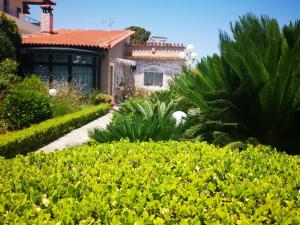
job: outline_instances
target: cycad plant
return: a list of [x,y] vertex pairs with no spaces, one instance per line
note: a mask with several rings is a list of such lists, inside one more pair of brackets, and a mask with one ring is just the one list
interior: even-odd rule
[[201,112],[200,123],[189,132],[191,136],[214,140],[214,135],[218,134],[226,137],[227,142],[253,137],[257,139],[262,143],[280,147],[300,146],[300,135],[297,130],[299,123],[298,117],[300,106],[300,21],[286,25],[281,32],[277,20],[262,16],[260,19],[248,13],[231,26],[232,35],[220,32],[220,56],[216,55],[203,59],[197,66],[195,71],[188,70],[174,79],[172,86],[178,93],[191,101]]
[[176,140],[180,138],[186,126],[183,124],[176,125],[176,121],[172,118],[172,114],[178,109],[178,103],[173,101],[168,103],[158,101],[154,103],[148,100],[140,100],[138,101],[130,101],[122,106],[120,110],[115,113],[112,123],[109,124],[106,129],[96,129],[90,133],[91,140],[100,143],[118,141],[121,139],[128,139],[131,141],[147,141],[151,140],[155,141],[168,140]]

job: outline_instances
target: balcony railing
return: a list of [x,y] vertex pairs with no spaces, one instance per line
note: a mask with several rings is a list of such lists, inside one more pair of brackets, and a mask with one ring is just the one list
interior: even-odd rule
[[24,20],[26,21],[24,22],[30,23],[37,26],[40,26],[41,23],[39,23],[41,22],[28,16],[25,16]]
[[[4,12],[14,17],[19,18],[21,17],[19,16],[24,14],[22,14],[20,13],[18,9],[14,9],[5,7],[4,6],[0,4],[0,11]],[[24,15],[24,21],[24,22],[32,24],[38,26],[40,26],[40,21],[37,20],[30,17],[26,15]]]

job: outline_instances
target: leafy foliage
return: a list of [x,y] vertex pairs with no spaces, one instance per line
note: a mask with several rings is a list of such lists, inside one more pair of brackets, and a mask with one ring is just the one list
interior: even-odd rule
[[146,30],[146,29],[143,28],[138,26],[131,26],[125,29],[127,30],[131,30],[136,32],[131,36],[131,38],[130,42],[136,44],[143,44],[147,42],[151,34],[151,32]]
[[16,58],[16,53],[18,53],[21,43],[21,37],[18,31],[18,28],[14,20],[11,19],[7,17],[4,13],[0,12],[0,61],[1,61],[6,58]]
[[12,43],[4,33],[0,32],[0,61],[5,59],[8,58],[16,58],[16,50]]
[[160,143],[137,143],[119,142],[121,143],[84,146],[48,154],[31,154],[26,157],[20,157],[10,160],[0,159],[0,221],[5,224],[55,224],[59,223],[66,224],[241,224],[245,225],[262,224],[300,224],[299,200],[300,178],[300,157],[277,152],[269,147],[259,146],[255,148],[250,146],[242,151],[226,148],[219,148],[202,143],[176,142]]
[[27,76],[20,82],[15,85],[15,90],[30,90],[39,91],[37,92],[48,94],[47,92],[48,88],[46,84],[46,83],[43,82],[39,76],[35,75],[30,75],[32,76]]
[[0,135],[0,156],[11,158],[19,154],[23,154],[24,155],[39,148],[69,132],[105,114],[109,111],[109,106],[105,104],[101,104],[103,105],[93,106],[77,112],[60,117],[58,117],[44,121],[42,123],[34,125],[26,129],[14,132],[9,133],[4,135]]
[[9,59],[5,59],[0,62],[0,74],[4,74],[2,75],[9,74],[17,74],[18,72],[18,64],[15,60]]
[[10,128],[15,129],[21,129],[40,122],[44,120],[48,119],[52,117],[52,112],[50,102],[50,98],[47,96],[36,91],[22,90],[17,91],[13,91],[7,95],[3,103],[4,117],[5,122]]
[[156,141],[161,140],[177,140],[181,135],[185,127],[183,124],[176,126],[176,121],[172,118],[172,114],[176,111],[179,106],[174,101],[169,103],[157,102],[153,103],[147,100],[142,100],[138,101],[134,100],[128,102],[117,111],[112,123],[109,124],[105,130],[101,129],[96,129],[90,133],[90,138],[95,141],[101,143],[115,141],[125,138],[127,138],[132,141],[147,141],[151,139]]
[[[248,13],[235,24],[231,24],[232,38],[225,33],[220,33],[220,40],[221,56],[215,55],[202,60],[197,66],[197,71],[190,71],[186,70],[183,76],[176,76],[173,87],[177,92],[191,101],[197,107],[200,115],[198,128],[194,127],[196,132],[194,137],[206,140],[215,140],[213,134],[217,133],[227,137],[225,143],[250,137],[256,138],[262,143],[280,147],[290,147],[292,142],[286,138],[297,131],[291,127],[296,122],[295,118],[300,106],[300,48],[299,21],[284,28],[284,32],[282,33],[276,20],[263,16],[259,19]],[[298,143],[294,142],[296,146],[300,146],[298,137]]]

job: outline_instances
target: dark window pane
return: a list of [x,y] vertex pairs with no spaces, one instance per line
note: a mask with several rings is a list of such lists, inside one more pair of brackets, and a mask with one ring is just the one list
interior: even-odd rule
[[49,76],[49,67],[46,65],[41,65],[37,64],[39,65],[34,65],[33,69],[33,73],[39,75],[43,81],[48,83],[49,81],[48,74]]
[[87,93],[91,91],[93,86],[93,69],[92,67],[74,66],[73,65],[72,74],[72,83],[73,81],[75,85],[82,90]]
[[33,61],[36,62],[43,62],[48,63],[49,61],[49,54],[45,53],[34,53],[33,56]]
[[53,62],[56,63],[68,63],[68,55],[62,54],[54,54],[53,57]]
[[72,62],[75,64],[93,64],[93,58],[92,56],[78,55],[73,55],[72,58]]
[[68,82],[68,66],[66,65],[53,65],[52,70],[53,77],[53,81],[60,82]]

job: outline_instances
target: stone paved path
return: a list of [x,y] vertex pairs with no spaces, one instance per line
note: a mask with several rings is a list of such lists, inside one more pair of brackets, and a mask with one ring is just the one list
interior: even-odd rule
[[69,133],[53,142],[48,145],[43,147],[36,152],[42,152],[40,151],[47,152],[51,152],[55,150],[61,150],[70,147],[81,145],[87,142],[88,140],[88,132],[89,130],[93,130],[95,128],[104,128],[108,125],[112,118],[112,112],[111,112],[100,118],[95,120],[84,126]]

